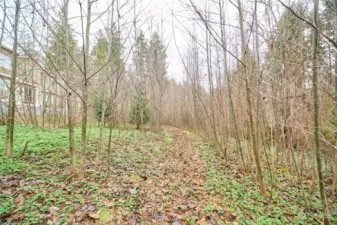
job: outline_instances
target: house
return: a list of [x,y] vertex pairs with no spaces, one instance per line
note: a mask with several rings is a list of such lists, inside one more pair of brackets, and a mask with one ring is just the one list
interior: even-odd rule
[[[40,59],[33,59],[27,56],[18,54],[18,65],[16,85],[16,120],[22,122],[30,122],[37,123],[38,120],[43,114],[49,117],[53,117],[53,119],[64,120],[67,111],[66,96],[64,91],[57,82],[49,76],[46,75],[40,67],[42,64]],[[4,123],[6,118],[11,74],[12,70],[12,63],[13,51],[9,48],[4,46],[0,46],[0,115],[0,122]],[[74,97],[74,116],[79,117],[80,98]]]

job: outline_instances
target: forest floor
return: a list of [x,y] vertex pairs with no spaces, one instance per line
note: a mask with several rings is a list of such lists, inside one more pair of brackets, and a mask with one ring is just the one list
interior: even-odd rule
[[[304,203],[297,184],[288,177],[279,176],[274,181],[273,198],[264,198],[259,192],[252,173],[244,173],[239,167],[239,162],[235,155],[229,157],[230,161],[226,163],[221,154],[199,138],[189,132],[170,127],[164,127],[164,131],[158,132],[127,130],[113,131],[112,151],[109,155],[106,149],[97,150],[99,145],[98,141],[99,129],[95,127],[89,129],[87,176],[85,180],[69,177],[69,154],[67,150],[68,140],[66,128],[51,132],[43,132],[37,128],[17,126],[15,132],[15,156],[13,160],[0,156],[0,224],[151,224],[170,224],[174,225],[199,224],[322,224],[321,208],[317,190],[313,191],[306,189],[307,193],[313,193],[310,212],[305,212]],[[333,224],[337,224],[337,203],[329,197]],[[5,127],[0,127],[0,152],[4,149]],[[80,146],[80,129],[75,129],[76,143]],[[104,147],[107,143],[108,130],[104,130]],[[27,151],[23,152],[26,141],[29,141]],[[270,179],[267,174],[267,184],[270,190]]]

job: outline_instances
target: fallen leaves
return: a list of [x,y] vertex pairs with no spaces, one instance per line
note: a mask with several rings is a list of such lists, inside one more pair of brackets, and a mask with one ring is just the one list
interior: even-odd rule
[[[105,157],[96,153],[90,153],[90,158],[94,159],[88,167],[87,171],[88,175],[86,182],[74,181],[70,183],[68,179],[61,179],[63,172],[57,160],[53,161],[58,169],[43,169],[39,171],[46,176],[39,179],[28,179],[22,183],[26,187],[32,188],[30,195],[26,197],[24,193],[17,196],[15,200],[18,208],[24,206],[26,200],[38,195],[43,190],[48,190],[49,201],[55,204],[49,207],[48,212],[44,217],[50,224],[54,224],[61,220],[61,214],[69,213],[68,219],[83,224],[89,221],[99,224],[139,224],[143,222],[149,222],[153,224],[165,224],[184,225],[194,221],[198,224],[211,224],[215,221],[222,221],[214,216],[208,218],[204,209],[209,201],[213,201],[205,187],[206,177],[206,164],[202,157],[188,140],[192,135],[185,135],[178,129],[169,130],[171,134],[166,132],[162,137],[157,136],[150,141],[145,138],[141,140],[114,142],[115,147],[111,157],[112,161],[108,164]],[[21,179],[7,177],[4,181],[8,187],[17,187]],[[42,204],[48,197],[44,197],[39,200]],[[57,152],[47,155],[53,157]],[[161,151],[151,151],[155,148]]]
[[100,217],[99,213],[88,213],[88,216],[93,219],[100,219]]
[[[264,212],[263,208],[254,208],[256,204],[267,207],[253,191],[258,188],[249,184],[243,171],[227,166],[225,171],[228,175],[225,181],[218,177],[219,171],[212,168],[213,164],[218,167],[217,161],[211,161],[211,167],[208,163],[207,158],[191,140],[193,134],[166,127],[168,133],[147,135],[142,138],[114,141],[110,159],[106,153],[93,151],[88,153],[89,159],[100,159],[92,161],[88,160],[87,177],[85,181],[73,180],[68,180],[68,173],[65,169],[69,162],[68,152],[54,151],[49,154],[34,157],[34,169],[38,172],[24,179],[18,176],[6,176],[0,178],[1,194],[5,195],[15,207],[7,216],[14,222],[20,222],[42,218],[35,223],[44,221],[48,224],[66,223],[91,224],[168,224],[176,225],[199,224],[238,224],[239,219],[256,222],[256,216]],[[247,185],[252,188],[253,196],[249,196],[249,200],[238,203],[245,194]],[[286,192],[279,192],[279,197],[283,199],[292,200]],[[289,218],[295,218],[295,213],[283,214]],[[251,213],[241,216],[244,210]],[[154,147],[161,151],[153,151]],[[281,184],[275,188],[282,188]]]
[[20,180],[22,179],[16,176],[8,175],[10,176],[0,177],[0,188],[7,188],[16,187],[20,185]]

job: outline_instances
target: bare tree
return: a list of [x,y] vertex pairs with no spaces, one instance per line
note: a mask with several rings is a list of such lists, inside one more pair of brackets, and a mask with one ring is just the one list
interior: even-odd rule
[[[15,3],[15,18],[13,30],[14,30],[13,50],[12,67],[12,71],[10,83],[9,94],[9,100],[7,116],[6,144],[5,149],[7,157],[12,157],[13,155],[14,133],[15,111],[16,86],[16,80],[18,64],[17,65],[18,59],[18,28],[19,24],[20,12],[21,0],[16,0]],[[3,23],[3,27],[5,26]]]
[[[314,115],[314,141],[316,157],[317,168],[319,185],[320,196],[324,213],[324,225],[330,225],[331,223],[330,216],[327,204],[325,189],[324,179],[322,169],[322,162],[319,141],[319,120],[318,122],[319,114],[319,109],[318,86],[318,62],[317,55],[318,37],[318,33],[317,29],[313,29],[313,48],[312,52],[313,56],[312,71],[312,89],[313,93]],[[316,26],[319,20],[318,15],[319,0],[314,0],[314,19]]]

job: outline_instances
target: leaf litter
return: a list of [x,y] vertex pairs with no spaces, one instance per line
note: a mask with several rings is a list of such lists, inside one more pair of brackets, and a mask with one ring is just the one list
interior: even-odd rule
[[82,181],[68,176],[69,153],[65,150],[48,150],[49,154],[37,153],[28,155],[23,159],[18,159],[13,163],[20,165],[20,170],[12,166],[5,175],[0,177],[0,200],[4,200],[0,208],[0,223],[17,224],[170,224],[176,225],[195,224],[291,224],[292,219],[295,225],[301,218],[304,224],[319,224],[320,219],[314,219],[319,213],[309,216],[299,213],[295,217],[294,210],[302,210],[300,204],[289,204],[283,200],[289,196],[283,191],[278,192],[279,196],[273,204],[262,199],[252,178],[239,169],[232,166],[223,166],[218,164],[220,158],[216,157],[216,151],[189,132],[166,126],[164,132],[155,133],[142,131],[142,134],[133,134],[129,131],[121,136],[115,137],[112,143],[112,149],[109,154],[105,148],[97,151],[99,144],[96,138],[91,140],[87,160],[87,178]]

